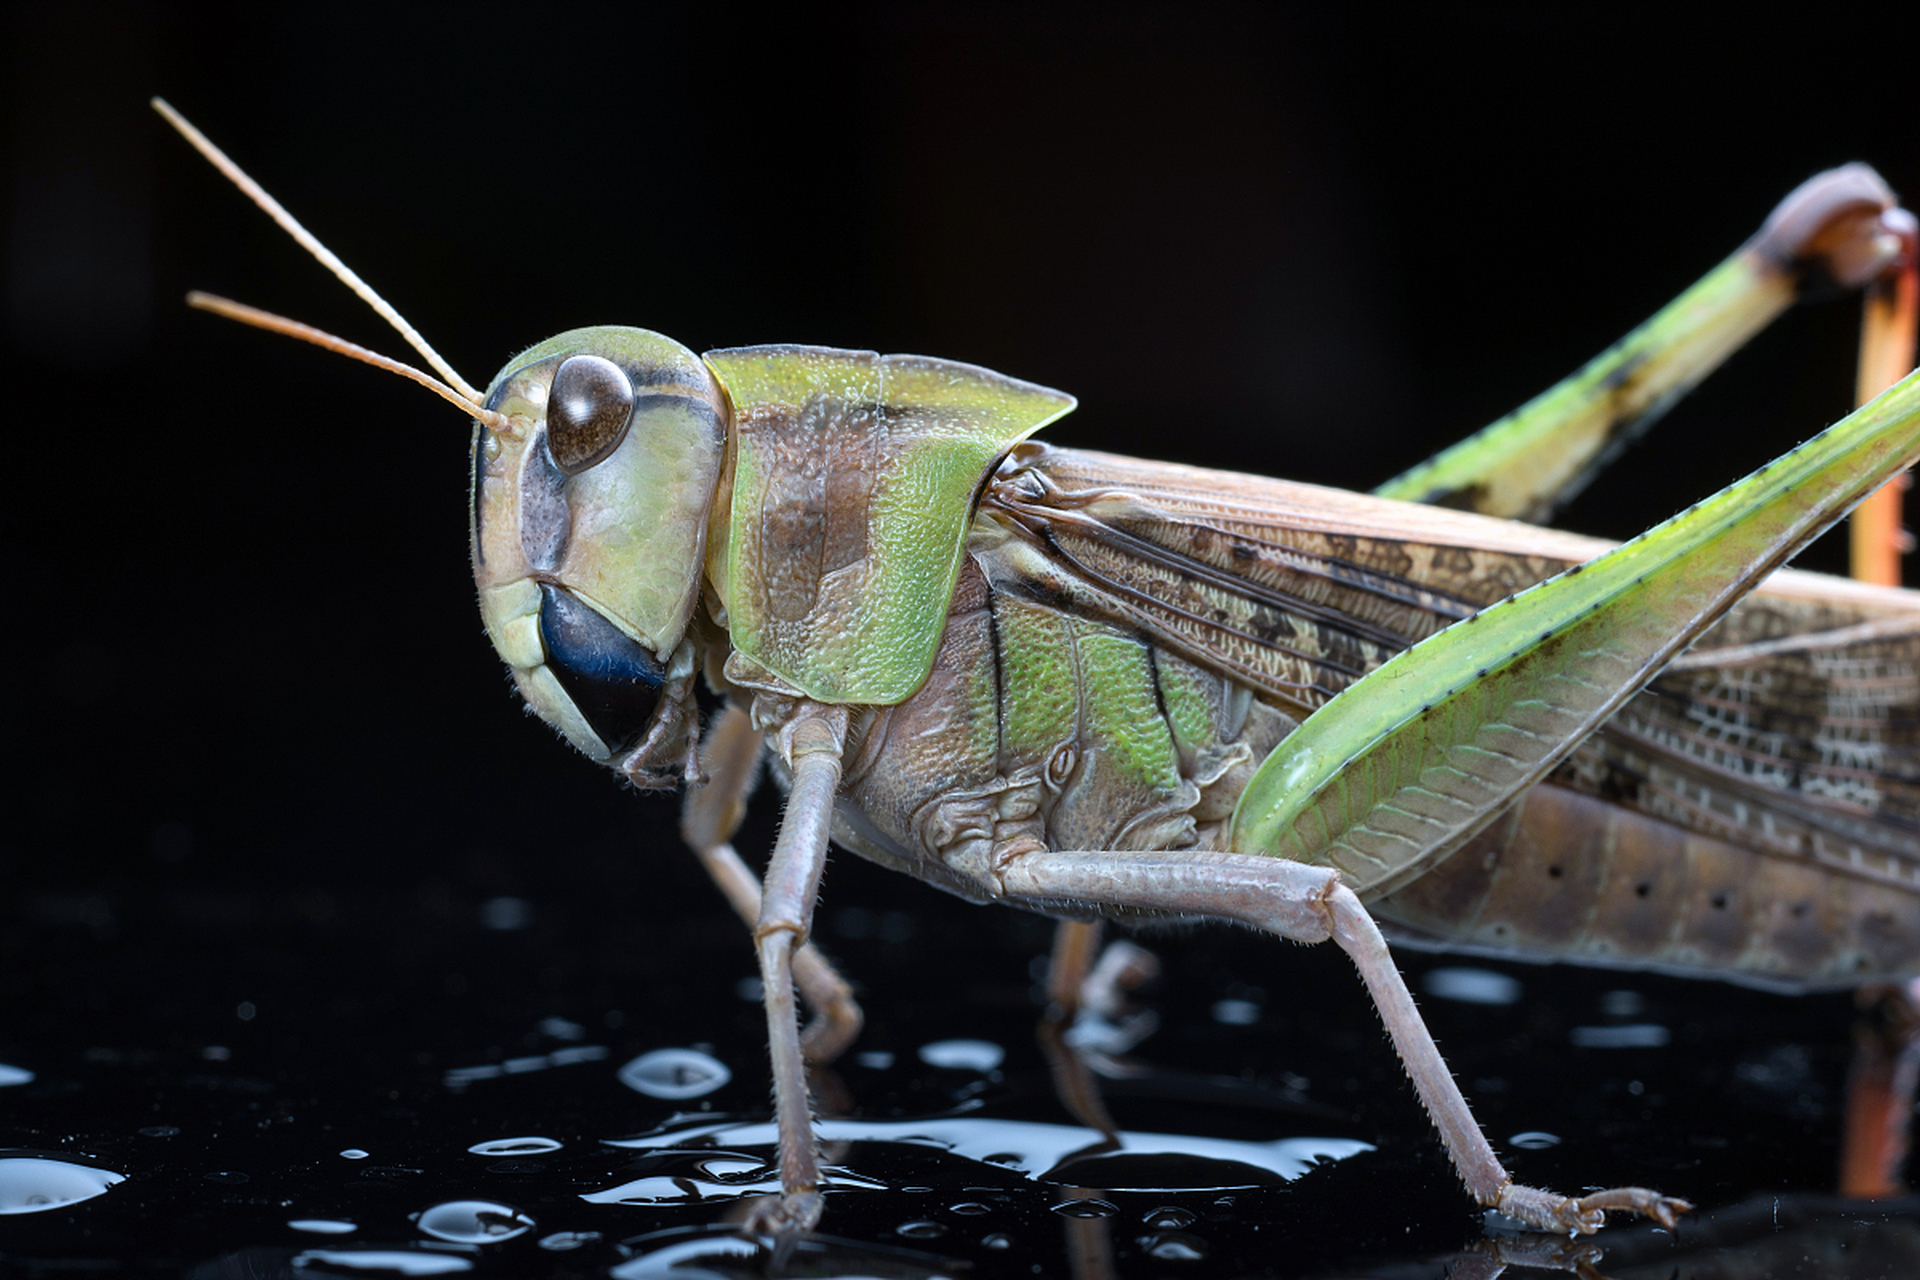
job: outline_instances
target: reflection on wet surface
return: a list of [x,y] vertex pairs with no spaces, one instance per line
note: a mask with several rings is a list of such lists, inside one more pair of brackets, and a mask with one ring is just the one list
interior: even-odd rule
[[725,1086],[731,1080],[731,1072],[725,1065],[710,1055],[696,1050],[679,1048],[665,1048],[651,1051],[630,1061],[619,1069],[618,1078],[630,1088],[649,1097],[674,1100],[689,1100],[707,1095]]
[[[1439,1276],[1586,1259],[1604,1275],[1736,1275],[1751,1260],[1817,1275],[1915,1274],[1913,1206],[1875,1208],[1809,1199],[1830,1187],[1852,1009],[1845,997],[1804,1000],[1674,980],[1409,957],[1415,989],[1481,1118],[1519,1177],[1564,1189],[1635,1180],[1699,1200],[1705,1209],[1674,1234],[1622,1226],[1583,1246],[1495,1234],[1461,1193],[1341,957],[1222,931],[1148,938],[1163,971],[1108,1023],[1128,1036],[1087,1033],[1122,1140],[1116,1149],[1067,1119],[1033,1031],[1041,1009],[1030,962],[1047,949],[1045,923],[906,891],[918,910],[838,905],[894,891],[885,875],[836,865],[822,943],[859,981],[870,1021],[851,1053],[818,1083],[831,1194],[820,1235],[777,1254],[730,1226],[776,1184],[761,1010],[740,992],[754,965],[742,932],[697,880],[668,893],[626,885],[623,858],[602,882],[488,893],[438,912],[372,890],[315,914],[284,899],[115,901],[112,940],[37,926],[29,906],[0,919],[0,964],[21,980],[0,990],[0,1059],[19,1075],[0,1097],[0,1274],[74,1274],[75,1269],[254,1280],[332,1275],[729,1276]],[[505,896],[529,904],[514,930],[481,919],[480,904]],[[1910,1270],[1848,1270],[1849,1260],[1901,1258]]]
[[524,1234],[535,1227],[532,1219],[512,1207],[491,1202],[474,1200],[458,1200],[435,1205],[418,1215],[416,1223],[420,1232],[439,1240],[475,1245],[499,1243]]
[[125,1179],[123,1174],[62,1159],[23,1153],[0,1153],[0,1214],[27,1214],[59,1209],[100,1195]]
[[[925,1151],[1025,1175],[1034,1182],[1148,1189],[1153,1187],[1219,1189],[1261,1186],[1293,1181],[1322,1162],[1332,1162],[1373,1148],[1355,1140],[1295,1137],[1268,1142],[1248,1142],[1191,1135],[1122,1131],[1117,1149],[1082,1127],[961,1115],[902,1121],[822,1120],[817,1131],[830,1154],[846,1148],[845,1162],[862,1164],[867,1144],[884,1144]],[[696,1150],[709,1146],[760,1151],[759,1159],[740,1161],[724,1170],[731,1176],[745,1169],[767,1177],[776,1138],[770,1122],[724,1122],[668,1128],[651,1135],[607,1141],[608,1146],[635,1151]],[[631,1202],[609,1191],[586,1197],[604,1203]],[[829,1173],[829,1186],[865,1184],[839,1182]],[[711,1172],[716,1162],[703,1160],[701,1167]]]
[[334,1248],[301,1251],[289,1260],[292,1274],[349,1274],[370,1273],[405,1276],[431,1276],[474,1270],[474,1261],[463,1257],[420,1249],[386,1249]]
[[1521,997],[1523,988],[1519,980],[1511,975],[1482,968],[1451,965],[1445,965],[1426,971],[1422,981],[1422,990],[1433,997],[1473,1004],[1506,1005],[1516,1003]]
[[470,1154],[489,1156],[523,1156],[543,1154],[560,1149],[563,1144],[557,1140],[544,1137],[521,1137],[490,1140],[475,1144],[467,1149]]

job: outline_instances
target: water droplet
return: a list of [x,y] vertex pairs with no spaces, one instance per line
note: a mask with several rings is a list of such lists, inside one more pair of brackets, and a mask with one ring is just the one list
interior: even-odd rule
[[896,1228],[896,1233],[905,1237],[919,1239],[933,1239],[947,1234],[948,1229],[943,1223],[927,1220],[918,1220],[905,1223]]
[[226,1046],[210,1045],[202,1048],[201,1055],[204,1060],[211,1061],[229,1061],[232,1053]]
[[985,1073],[996,1069],[1004,1062],[1005,1052],[1002,1047],[989,1041],[968,1039],[955,1039],[932,1042],[922,1046],[917,1053],[921,1061],[936,1068],[975,1071]]
[[178,1135],[181,1131],[177,1126],[169,1125],[155,1125],[141,1128],[137,1132],[142,1136],[153,1138],[170,1138]]
[[991,1212],[990,1207],[984,1203],[976,1202],[960,1202],[949,1206],[949,1212],[960,1215],[971,1216],[985,1215]]
[[750,1176],[767,1176],[774,1171],[764,1162],[733,1156],[724,1156],[700,1161],[696,1167],[702,1175],[720,1181],[741,1179]]
[[316,1249],[302,1252],[291,1259],[291,1266],[298,1271],[314,1265],[360,1271],[385,1271],[407,1276],[428,1276],[473,1270],[473,1263],[468,1259],[444,1253],[393,1249],[329,1250]]
[[253,1001],[242,1001],[236,1007],[236,1017],[243,1022],[250,1022],[257,1017],[258,1009]]
[[984,1237],[981,1242],[982,1246],[990,1249],[1001,1250],[1010,1248],[1014,1242],[1011,1237],[1002,1233],[996,1233]]
[[369,1158],[370,1153],[362,1149],[354,1148],[347,1148],[338,1153],[343,1158],[353,1160],[363,1160]]
[[635,1179],[601,1191],[584,1194],[581,1198],[590,1203],[635,1205],[648,1204],[685,1204],[702,1200],[704,1189],[692,1179],[682,1176],[658,1175]]
[[536,1028],[540,1033],[555,1039],[574,1041],[585,1039],[586,1028],[580,1024],[554,1015],[541,1019]]
[[567,1251],[580,1248],[597,1243],[602,1239],[602,1233],[591,1231],[583,1232],[560,1232],[547,1235],[537,1242],[540,1248],[552,1251]]
[[484,1244],[508,1240],[525,1233],[535,1225],[532,1218],[506,1205],[478,1200],[459,1200],[436,1205],[419,1214],[417,1225],[424,1234],[455,1243]]
[[1211,1009],[1211,1015],[1215,1021],[1226,1025],[1241,1026],[1251,1025],[1257,1022],[1261,1015],[1260,1007],[1251,1001],[1240,999],[1222,999],[1214,1004]]
[[1508,1140],[1509,1145],[1520,1149],[1531,1150],[1547,1149],[1558,1145],[1562,1141],[1558,1135],[1543,1131],[1525,1131],[1511,1136]]
[[0,1157],[0,1214],[30,1213],[53,1209],[95,1197],[125,1179],[125,1175],[109,1170],[74,1163],[70,1161],[32,1156]]
[[755,974],[739,978],[734,987],[736,998],[748,1003],[759,1004],[764,1000],[764,985],[762,979]]
[[1112,1216],[1118,1212],[1116,1205],[1099,1199],[1088,1198],[1069,1201],[1053,1206],[1053,1212],[1062,1216],[1078,1218],[1102,1218]]
[[731,1071],[714,1057],[690,1049],[669,1048],[652,1051],[630,1061],[619,1069],[618,1078],[623,1084],[650,1097],[673,1100],[691,1099],[713,1093],[731,1080]]
[[492,1157],[533,1155],[559,1150],[564,1145],[559,1141],[545,1137],[531,1136],[529,1137],[503,1138],[474,1144],[467,1149],[470,1154]]
[[209,1172],[203,1176],[206,1181],[227,1185],[241,1185],[251,1181],[250,1176],[243,1172],[227,1170]]
[[0,1087],[20,1086],[31,1083],[36,1077],[32,1071],[0,1062]]
[[1429,995],[1458,1002],[1487,1005],[1510,1005],[1521,999],[1522,987],[1518,979],[1506,974],[1476,967],[1447,966],[1429,970],[1422,980],[1422,988]]
[[1176,1206],[1162,1206],[1148,1212],[1143,1219],[1146,1225],[1157,1230],[1178,1230],[1189,1226],[1197,1220],[1197,1215],[1189,1210]]
[[884,1051],[866,1051],[855,1055],[855,1062],[862,1067],[875,1070],[886,1070],[893,1066],[896,1057],[893,1053]]
[[484,928],[497,931],[515,931],[526,928],[533,922],[533,906],[524,899],[508,896],[503,896],[486,900],[479,907],[479,919]]
[[1198,1261],[1205,1256],[1205,1242],[1196,1237],[1178,1232],[1167,1232],[1147,1237],[1139,1241],[1140,1247],[1151,1256],[1161,1260],[1184,1261]]
[[351,1233],[357,1229],[356,1224],[348,1221],[323,1219],[298,1219],[289,1221],[287,1225],[290,1229],[308,1233],[333,1235]]

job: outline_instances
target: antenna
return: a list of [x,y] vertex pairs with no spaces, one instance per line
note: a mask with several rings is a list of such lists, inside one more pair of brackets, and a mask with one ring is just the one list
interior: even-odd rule
[[475,401],[469,400],[452,387],[416,368],[309,325],[219,296],[195,290],[189,293],[186,299],[188,305],[241,323],[301,340],[414,381],[454,405],[485,421],[491,427],[506,434],[514,434],[506,416],[485,408]]
[[447,381],[443,384],[416,369],[299,322],[199,292],[189,295],[188,304],[244,323],[295,337],[412,379],[480,417],[504,424],[504,418],[483,408],[483,395],[456,372],[391,305],[351,270],[204,135],[162,98],[154,97],[150,104],[200,153],[316,259],[383,318]]

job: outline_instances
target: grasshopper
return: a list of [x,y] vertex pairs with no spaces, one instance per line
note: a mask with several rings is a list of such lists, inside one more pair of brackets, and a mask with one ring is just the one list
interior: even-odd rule
[[[783,1234],[813,1227],[823,1202],[805,1068],[842,1050],[860,1026],[849,988],[807,942],[829,842],[978,902],[1002,902],[1072,921],[1226,920],[1301,942],[1335,941],[1352,959],[1468,1193],[1538,1229],[1591,1233],[1616,1209],[1671,1223],[1687,1202],[1636,1186],[1571,1197],[1514,1184],[1470,1114],[1396,969],[1381,925],[1412,942],[1672,970],[1799,989],[1895,980],[1920,970],[1920,765],[1914,758],[1920,594],[1779,570],[1803,545],[1920,456],[1920,378],[1911,377],[1816,439],[1619,548],[1494,516],[1544,517],[1675,398],[1809,287],[1869,285],[1913,262],[1913,221],[1864,165],[1822,174],[1792,193],[1747,246],[1587,368],[1501,423],[1369,496],[1045,445],[1030,436],[1074,406],[1066,394],[952,361],[788,345],[695,352],[649,330],[606,326],[566,332],[515,356],[484,391],[467,384],[401,318],[181,117],[155,105],[188,140],[406,337],[440,379],[283,318],[196,294],[194,304],[372,362],[423,384],[472,415],[472,553],[483,621],[530,707],[580,750],[641,789],[688,787],[683,834],[752,929],[768,1016],[783,1193],[753,1224]],[[764,755],[789,801],[765,877],[746,868],[729,843]],[[703,679],[728,706],[702,726],[693,693]],[[797,993],[818,1015],[802,1038]]]

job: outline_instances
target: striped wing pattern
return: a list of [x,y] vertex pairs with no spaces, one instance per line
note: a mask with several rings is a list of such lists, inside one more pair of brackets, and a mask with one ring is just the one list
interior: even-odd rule
[[[1300,719],[1401,650],[1489,604],[1605,549],[1605,543],[1507,522],[1278,481],[1028,444],[1011,454],[982,494],[981,515],[1039,549],[1047,580],[1033,590],[1137,630],[1154,642],[1227,673]],[[1801,858],[1920,893],[1920,598],[1821,599],[1761,593],[1745,601],[1558,768],[1552,780],[1696,832],[1764,853]]]
[[1667,671],[1624,709],[1560,771],[1574,788],[1633,807],[1684,828],[1764,852],[1802,857],[1911,890],[1920,890],[1920,629],[1863,626],[1857,610],[1799,600],[1760,598],[1746,602],[1688,654],[1682,669]]

